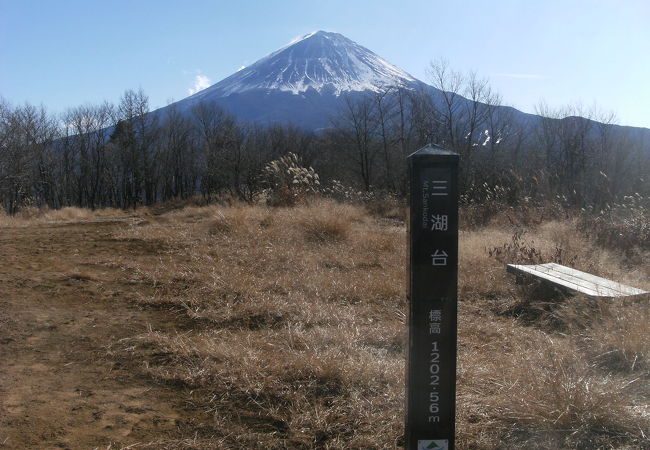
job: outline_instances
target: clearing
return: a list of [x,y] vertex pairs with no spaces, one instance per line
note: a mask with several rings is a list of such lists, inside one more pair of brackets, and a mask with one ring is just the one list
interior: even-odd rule
[[74,223],[55,223],[2,229],[0,236],[0,378],[0,448],[86,448],[120,446],[167,437],[176,438],[192,433],[197,421],[204,420],[200,411],[190,410],[173,387],[164,387],[139,374],[137,358],[108,357],[107,345],[149,330],[183,329],[182,319],[170,312],[139,307],[132,301],[133,285],[120,269],[111,265],[111,258],[116,255],[133,257],[155,251],[138,241],[116,240],[111,234],[131,218],[122,218]]
[[[379,208],[316,199],[294,207],[190,205],[156,214],[142,208],[130,216],[120,211],[89,212],[72,208],[23,219],[0,218],[0,448],[206,448],[396,448],[403,443],[405,332],[405,231],[403,206],[387,204]],[[460,236],[457,448],[504,449],[543,449],[650,448],[650,303],[647,298],[595,300],[579,295],[566,302],[532,286],[517,286],[503,268],[505,263],[532,264],[550,261],[647,290],[650,286],[650,255],[641,243],[626,253],[597,245],[572,216],[557,219],[553,209],[530,207],[485,219],[467,220],[482,211],[464,211],[467,223]]]

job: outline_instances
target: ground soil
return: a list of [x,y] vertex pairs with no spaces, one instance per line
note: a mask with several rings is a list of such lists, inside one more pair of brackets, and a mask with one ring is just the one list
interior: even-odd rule
[[169,311],[142,309],[130,296],[135,295],[131,280],[110,260],[125,255],[135,258],[156,252],[140,241],[116,240],[112,233],[131,219],[120,218],[86,222],[43,224],[0,229],[0,448],[118,448],[135,444],[189,436],[208,419],[185,403],[174,386],[160,386],[140,372],[140,358],[124,358],[110,351],[111,346],[150,329],[170,331],[183,328],[182,318]]

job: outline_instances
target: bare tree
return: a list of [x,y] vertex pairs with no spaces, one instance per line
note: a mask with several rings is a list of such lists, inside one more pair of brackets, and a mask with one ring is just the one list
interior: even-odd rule
[[119,156],[122,202],[124,207],[134,207],[140,203],[151,204],[156,200],[156,172],[158,168],[155,142],[157,126],[156,118],[149,114],[149,100],[141,88],[139,91],[127,90],[123,95],[117,109],[117,115],[118,119],[111,140],[116,145],[116,149]]
[[370,191],[374,178],[375,162],[379,147],[377,136],[377,122],[375,118],[375,110],[376,104],[372,97],[366,95],[356,99],[349,96],[345,98],[343,110],[339,116],[333,120],[335,137],[335,141],[344,150],[344,154],[349,158],[355,168],[365,190]]
[[393,169],[395,165],[395,153],[394,145],[399,140],[396,133],[398,130],[395,122],[398,114],[397,103],[395,95],[397,88],[393,87],[387,87],[378,91],[375,95],[374,99],[376,103],[375,110],[377,125],[377,133],[381,143],[383,160],[384,176],[383,186],[394,193],[396,187],[394,178]]
[[[106,148],[108,130],[113,124],[114,111],[112,105],[108,103],[97,105],[86,105],[70,109],[64,115],[63,120],[67,138],[64,142],[66,155],[68,158],[72,157],[72,161],[66,161],[66,177],[74,179],[76,195],[76,205],[94,208],[104,203],[106,195],[106,186],[109,182],[106,171],[108,163]],[[74,169],[69,162],[74,162]]]
[[450,69],[447,60],[440,59],[431,63],[428,72],[428,77],[433,85],[438,91],[434,101],[435,113],[438,119],[442,124],[444,134],[437,136],[433,143],[438,143],[451,149],[458,151],[462,137],[463,130],[459,128],[459,118],[464,113],[463,108],[463,104],[465,100],[462,96],[465,83],[465,77],[459,72]]
[[174,105],[170,105],[159,131],[160,135],[160,167],[159,178],[160,190],[162,201],[178,197],[187,198],[195,193],[199,178],[199,163],[193,127],[191,121],[178,110]]
[[[212,103],[200,103],[193,108],[192,113],[195,122],[205,168],[201,184],[201,190],[208,200],[214,195],[225,189],[230,189],[232,185],[228,171],[228,166],[232,167],[233,161],[238,159],[227,153],[235,151],[240,142],[239,131],[235,119],[218,106]],[[238,179],[238,174],[233,176]]]
[[43,107],[38,108],[28,104],[13,109],[3,101],[0,110],[0,197],[7,211],[11,214],[16,213],[21,206],[32,204],[39,205],[53,203],[55,198],[55,184],[53,178],[53,164],[52,143],[57,136],[57,131],[56,123]]

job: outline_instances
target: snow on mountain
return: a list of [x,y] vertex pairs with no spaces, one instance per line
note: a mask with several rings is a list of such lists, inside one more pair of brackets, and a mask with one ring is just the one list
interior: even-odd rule
[[210,87],[199,92],[188,98],[194,101],[209,100],[255,90],[262,90],[300,94],[312,89],[319,93],[339,96],[346,92],[369,91],[379,91],[382,87],[399,85],[408,86],[418,82],[415,78],[364,47],[338,33],[318,31],[309,34],[248,66]]
[[[400,86],[410,89],[428,86],[366,48],[338,33],[318,31],[304,36],[248,66],[240,69],[221,81],[173,104],[176,110],[189,115],[198,103],[213,103],[223,108],[240,120],[267,125],[271,124],[290,123],[305,129],[316,130],[330,127],[332,118],[339,114],[344,107],[346,98],[363,96],[390,86]],[[158,109],[156,114],[164,115],[169,106]]]

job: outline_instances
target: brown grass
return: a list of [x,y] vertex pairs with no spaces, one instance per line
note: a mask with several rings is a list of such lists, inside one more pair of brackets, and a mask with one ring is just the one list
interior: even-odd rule
[[[213,420],[198,427],[194,439],[182,441],[160,440],[138,445],[145,448],[393,448],[403,442],[405,330],[405,227],[396,220],[383,220],[382,215],[398,216],[392,208],[372,210],[328,201],[318,201],[288,209],[236,204],[229,206],[190,206],[141,220],[132,220],[113,236],[116,241],[143,242],[157,251],[113,258],[108,264],[119,268],[132,287],[133,298],[142,306],[169,309],[185,317],[189,327],[177,332],[152,331],[112,346],[110,351],[142,359],[141,372],[162,384],[180,387],[189,406],[210,412]],[[524,221],[532,223],[519,238],[519,248],[534,248],[541,258],[569,261],[574,267],[645,289],[650,288],[648,254],[640,252],[644,264],[632,266],[619,253],[594,246],[571,219],[516,218],[490,217],[486,224],[461,231],[458,400],[458,448],[643,448],[649,446],[650,420],[649,306],[647,301],[595,302],[578,297],[551,302],[515,285],[504,269],[505,258],[517,258],[517,248],[500,259],[490,255],[490,249],[508,246]],[[525,317],[525,309],[538,309],[544,313]],[[84,274],[74,272],[68,277],[82,281]]]
[[320,201],[311,205],[308,210],[302,209],[297,210],[297,215],[296,220],[301,226],[308,241],[316,243],[330,243],[343,241],[351,231],[353,223],[358,222],[362,222],[364,218],[361,212],[356,208],[350,205],[344,205],[331,201]]
[[[58,209],[28,207],[21,209],[15,216],[10,216],[0,209],[0,227],[21,226],[28,226],[36,224],[60,222],[74,222],[111,217],[124,217],[128,214],[121,209],[109,208],[99,209],[94,211],[87,209],[75,207],[66,207]],[[141,215],[147,213],[144,208],[138,212]]]

